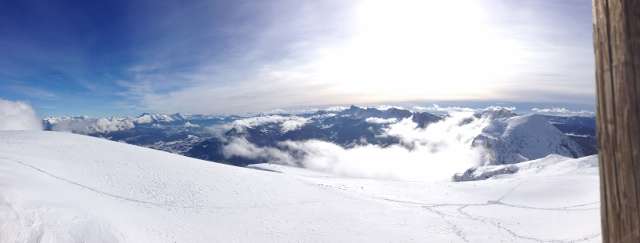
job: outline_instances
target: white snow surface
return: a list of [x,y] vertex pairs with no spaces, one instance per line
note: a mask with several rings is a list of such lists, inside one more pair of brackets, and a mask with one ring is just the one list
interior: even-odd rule
[[31,131],[2,131],[0,135],[0,242],[600,242],[598,177],[596,156],[575,159],[553,156],[525,163],[517,173],[480,181],[462,182],[418,182],[348,178],[279,165],[263,164],[242,168],[188,158],[178,155],[86,136],[55,132]]
[[465,181],[474,180],[478,180],[501,177],[507,175],[518,173],[518,176],[523,176],[526,174],[540,175],[540,173],[559,175],[577,173],[591,173],[597,170],[597,160],[596,155],[573,159],[555,154],[551,154],[543,158],[514,164],[491,165],[475,167],[462,174],[457,174],[458,180]]

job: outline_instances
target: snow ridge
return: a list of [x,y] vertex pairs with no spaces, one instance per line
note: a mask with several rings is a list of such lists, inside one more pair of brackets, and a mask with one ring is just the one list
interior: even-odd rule
[[515,163],[544,157],[550,154],[556,154],[573,158],[582,157],[586,155],[578,144],[570,138],[548,122],[547,118],[541,115],[531,114],[504,118],[494,119],[473,142],[473,146],[480,146],[485,148],[489,151],[487,159],[488,164],[500,164]]

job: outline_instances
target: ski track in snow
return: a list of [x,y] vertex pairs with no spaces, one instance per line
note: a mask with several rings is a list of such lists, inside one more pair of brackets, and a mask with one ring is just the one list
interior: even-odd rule
[[[464,211],[464,209],[469,207],[476,206],[488,206],[489,204],[485,205],[476,205],[460,206],[457,210],[460,214],[465,216],[469,219],[491,225],[506,232],[515,238],[522,240],[528,240],[538,242],[545,242],[564,243],[579,242],[591,240],[602,235],[599,233],[589,235],[576,239],[569,240],[553,239],[543,239],[530,236],[527,236],[516,233],[515,231],[507,227],[502,225],[501,223],[486,217],[476,216],[473,215]],[[529,207],[525,209],[530,209]]]
[[455,235],[460,239],[465,242],[470,242],[467,238],[462,229],[455,224],[455,223],[450,220],[449,221],[449,216],[444,213],[434,209],[432,208],[427,207],[423,208],[430,212],[437,215],[443,219],[447,224]]
[[[525,182],[522,181],[495,200],[490,200],[484,203],[448,203],[434,204],[412,201],[395,199],[370,195],[366,197],[375,200],[380,200],[403,205],[418,206],[439,217],[447,224],[453,234],[463,242],[471,242],[467,237],[464,231],[463,227],[458,226],[452,219],[466,219],[492,226],[505,232],[519,240],[528,240],[538,242],[551,242],[564,243],[588,241],[600,236],[600,233],[588,235],[575,239],[542,239],[517,233],[513,230],[492,219],[480,216],[474,215],[465,211],[466,208],[477,207],[496,206],[509,207],[528,210],[563,211],[580,211],[599,210],[599,207],[580,208],[586,206],[599,205],[599,202],[593,202],[570,205],[558,207],[537,207],[525,205],[513,204],[502,201],[507,197],[521,185]],[[210,205],[206,207],[186,206],[148,201],[122,196],[94,188],[59,176],[37,167],[21,161],[4,157],[0,157],[3,161],[11,161],[58,180],[65,182],[104,196],[133,203],[143,204],[166,208],[195,209],[203,210],[240,209],[245,209],[249,207],[230,207],[214,206]],[[437,209],[444,207],[455,207],[459,215],[451,215],[443,212]],[[348,189],[331,185],[315,183],[316,186],[325,187],[329,187],[335,190],[344,191]],[[319,203],[321,202],[299,202],[298,204],[304,204]],[[262,206],[256,205],[249,208],[257,208]],[[276,173],[281,173],[276,171],[270,171]],[[264,207],[272,207],[273,205]]]
[[[470,242],[464,232],[463,227],[458,226],[452,219],[464,219],[478,222],[492,226],[507,233],[518,240],[527,240],[537,242],[565,243],[582,242],[592,240],[601,236],[601,232],[587,235],[574,239],[546,239],[538,238],[517,233],[516,231],[505,226],[493,219],[479,216],[475,216],[465,211],[465,208],[475,207],[498,206],[515,208],[527,210],[560,211],[586,211],[599,210],[599,201],[556,207],[538,207],[508,203],[503,201],[507,197],[521,186],[527,180],[523,180],[511,188],[496,200],[489,200],[484,203],[446,203],[434,204],[412,201],[395,199],[370,195],[365,195],[368,199],[390,202],[402,205],[417,206],[421,207],[427,211],[440,217],[449,227],[452,233],[458,238],[464,242]],[[453,215],[447,214],[437,209],[443,207],[455,207],[459,215]],[[317,183],[316,185],[324,187],[332,187],[337,190],[346,191],[348,189],[325,184]],[[598,205],[598,207],[582,208],[580,207]]]
[[[463,210],[472,207],[499,206],[531,210],[560,211],[580,211],[599,210],[599,207],[587,208],[578,208],[583,206],[599,205],[599,202],[593,202],[557,207],[537,207],[525,205],[512,204],[502,201],[507,197],[521,185],[525,182],[523,181],[510,189],[504,194],[496,200],[490,200],[485,203],[452,203],[432,204],[419,202],[372,196],[367,196],[371,199],[378,200],[413,206],[419,206],[427,211],[440,217],[449,227],[452,233],[458,238],[464,242],[470,242],[464,232],[463,228],[458,226],[451,218],[466,219],[493,226],[508,233],[515,238],[522,240],[528,240],[538,242],[551,242],[564,243],[588,241],[600,236],[600,233],[589,235],[575,239],[568,240],[558,239],[542,239],[520,234],[496,221],[489,218],[479,216],[475,216]],[[129,202],[167,208],[196,209],[204,210],[208,209],[212,210],[229,209],[245,209],[248,207],[232,207],[212,206],[202,207],[186,206],[148,201],[127,197],[107,192],[61,177],[37,167],[18,160],[12,159],[5,157],[0,157],[0,159],[17,163],[21,165],[53,178],[108,197]],[[449,215],[437,209],[443,207],[455,207],[459,215]],[[347,189],[325,184],[314,184],[323,187],[330,187],[337,190],[346,191]],[[295,204],[317,203],[321,202],[300,202]],[[256,205],[250,208],[260,207]],[[277,171],[269,171],[275,173]]]
[[465,208],[472,207],[482,207],[494,205],[517,208],[521,209],[534,210],[559,211],[580,211],[599,210],[599,207],[591,208],[584,208],[574,209],[577,207],[592,205],[599,205],[599,202],[595,202],[559,207],[548,208],[527,206],[528,205],[518,205],[505,203],[500,200],[490,201],[483,203],[468,204],[464,203],[429,204],[425,204],[416,202],[396,200],[387,198],[378,198],[386,201],[421,206],[428,211],[442,217],[451,227],[455,234],[465,242],[469,242],[465,237],[463,230],[447,218],[458,218],[447,214],[435,209],[439,207],[456,207],[460,215],[464,216],[468,219],[491,225],[508,233],[514,237],[523,240],[529,240],[539,242],[556,242],[561,243],[580,242],[590,240],[600,236],[600,233],[589,235],[575,239],[570,240],[550,239],[542,239],[519,234],[505,226],[488,218],[478,216],[474,216],[464,211]]

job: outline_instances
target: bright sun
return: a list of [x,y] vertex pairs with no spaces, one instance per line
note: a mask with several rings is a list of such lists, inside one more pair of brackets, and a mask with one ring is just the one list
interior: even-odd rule
[[[512,74],[518,59],[522,54],[517,43],[501,37],[499,30],[492,27],[489,16],[476,1],[437,1],[423,0],[377,1],[361,1],[354,14],[353,34],[349,41],[340,45],[323,49],[313,65],[315,79],[331,83],[337,93],[352,94],[359,94],[372,100],[383,100],[390,101],[414,99],[471,99],[481,97],[491,97],[493,91]],[[367,98],[360,101],[366,102]]]

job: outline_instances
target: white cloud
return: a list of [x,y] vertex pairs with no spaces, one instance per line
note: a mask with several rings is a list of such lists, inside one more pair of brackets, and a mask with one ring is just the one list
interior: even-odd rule
[[293,118],[285,116],[277,115],[269,115],[267,116],[260,116],[242,119],[232,122],[232,125],[237,127],[244,128],[251,128],[265,124],[272,123],[281,123],[289,120]]
[[387,119],[375,117],[370,117],[365,120],[367,123],[378,124],[385,124],[396,123],[398,120],[395,118],[389,118]]
[[30,105],[23,102],[15,101],[17,102],[0,99],[0,130],[42,130],[42,123],[40,119],[36,116],[35,112]]
[[275,148],[265,147],[259,147],[251,143],[244,138],[232,138],[228,144],[224,146],[222,151],[224,156],[228,158],[235,156],[251,159],[258,159],[258,158],[267,160],[273,163],[288,164],[295,160],[287,153]]
[[442,107],[436,104],[432,104],[434,105],[427,107],[419,106],[415,106],[414,105],[413,110],[419,111],[436,112],[442,112],[446,113],[453,112],[470,112],[474,111],[474,109],[466,107],[452,106]]
[[184,127],[189,127],[194,128],[201,127],[197,124],[194,124],[190,122],[186,122],[184,125]]
[[[463,4],[454,4],[447,1],[427,1],[405,0],[401,4],[382,1],[327,1],[327,8],[304,4],[288,3],[287,7],[273,7],[284,11],[267,17],[272,20],[254,31],[251,36],[256,42],[241,42],[229,50],[241,50],[222,62],[216,58],[202,57],[194,59],[205,61],[185,70],[153,65],[154,60],[139,65],[152,68],[131,68],[131,80],[120,82],[125,95],[140,107],[161,112],[218,113],[237,113],[266,111],[274,109],[339,104],[373,104],[425,100],[487,100],[492,99],[526,101],[593,100],[593,77],[588,70],[593,70],[591,39],[578,35],[567,35],[568,31],[575,34],[590,33],[589,21],[574,27],[574,16],[555,11],[536,11],[554,9],[544,4],[531,4],[523,15],[520,4],[510,3],[501,4],[467,1]],[[589,14],[589,4],[580,3],[580,14]],[[554,18],[560,18],[552,23],[546,21]],[[473,36],[474,41],[468,42],[469,36]]]
[[516,107],[511,106],[507,107],[505,106],[489,106],[484,108],[480,108],[476,109],[468,107],[452,106],[448,106],[442,107],[436,104],[431,105],[433,106],[422,107],[424,106],[414,106],[412,109],[416,111],[423,111],[437,113],[443,113],[447,114],[454,113],[477,112],[488,111],[496,111],[503,110],[512,111],[512,112],[516,110]]
[[102,133],[125,130],[130,129],[135,127],[134,120],[129,118],[115,118],[117,117],[106,118],[73,117],[60,117],[58,118],[48,118],[44,119],[51,125],[51,130],[56,131],[72,132],[84,134],[97,133]]
[[[473,117],[471,112],[463,114],[454,114],[449,118],[431,125],[424,129],[416,128],[416,124],[409,119],[405,119],[393,125],[387,130],[386,135],[398,137],[403,141],[400,145],[394,145],[387,147],[372,145],[359,146],[347,149],[329,142],[315,140],[303,141],[287,141],[279,143],[277,147],[259,147],[249,142],[245,138],[234,139],[223,150],[226,157],[239,156],[251,159],[263,159],[271,162],[295,166],[352,177],[395,179],[400,180],[449,180],[454,173],[461,172],[470,167],[481,164],[484,158],[484,151],[470,147],[472,139],[479,134],[487,123],[484,119]],[[470,118],[470,122],[462,123]]]
[[349,109],[349,107],[345,106],[333,106],[323,109],[321,109],[321,110],[329,112],[338,112],[343,111]]
[[396,109],[405,109],[405,108],[401,106],[387,105],[380,105],[375,107],[373,107],[379,110],[388,110],[393,108]]
[[591,111],[583,110],[572,110],[562,107],[552,107],[550,108],[532,108],[531,111],[535,113],[552,115],[569,116],[591,116],[595,115],[595,113]]
[[502,106],[491,106],[484,108],[483,111],[498,111],[503,110],[512,111],[512,112],[516,110],[516,108],[512,106],[508,107]]
[[280,124],[281,128],[281,131],[284,133],[291,131],[293,131],[299,129],[305,125],[309,121],[307,118],[299,117],[292,117],[294,118],[285,121]]
[[310,119],[298,116],[267,115],[265,116],[259,116],[247,118],[236,120],[228,124],[216,125],[208,129],[212,132],[214,136],[216,136],[221,139],[226,140],[224,133],[230,129],[234,129],[239,132],[244,132],[246,128],[252,128],[263,125],[268,124],[278,124],[280,127],[282,133],[296,130],[300,128],[306,124]]

